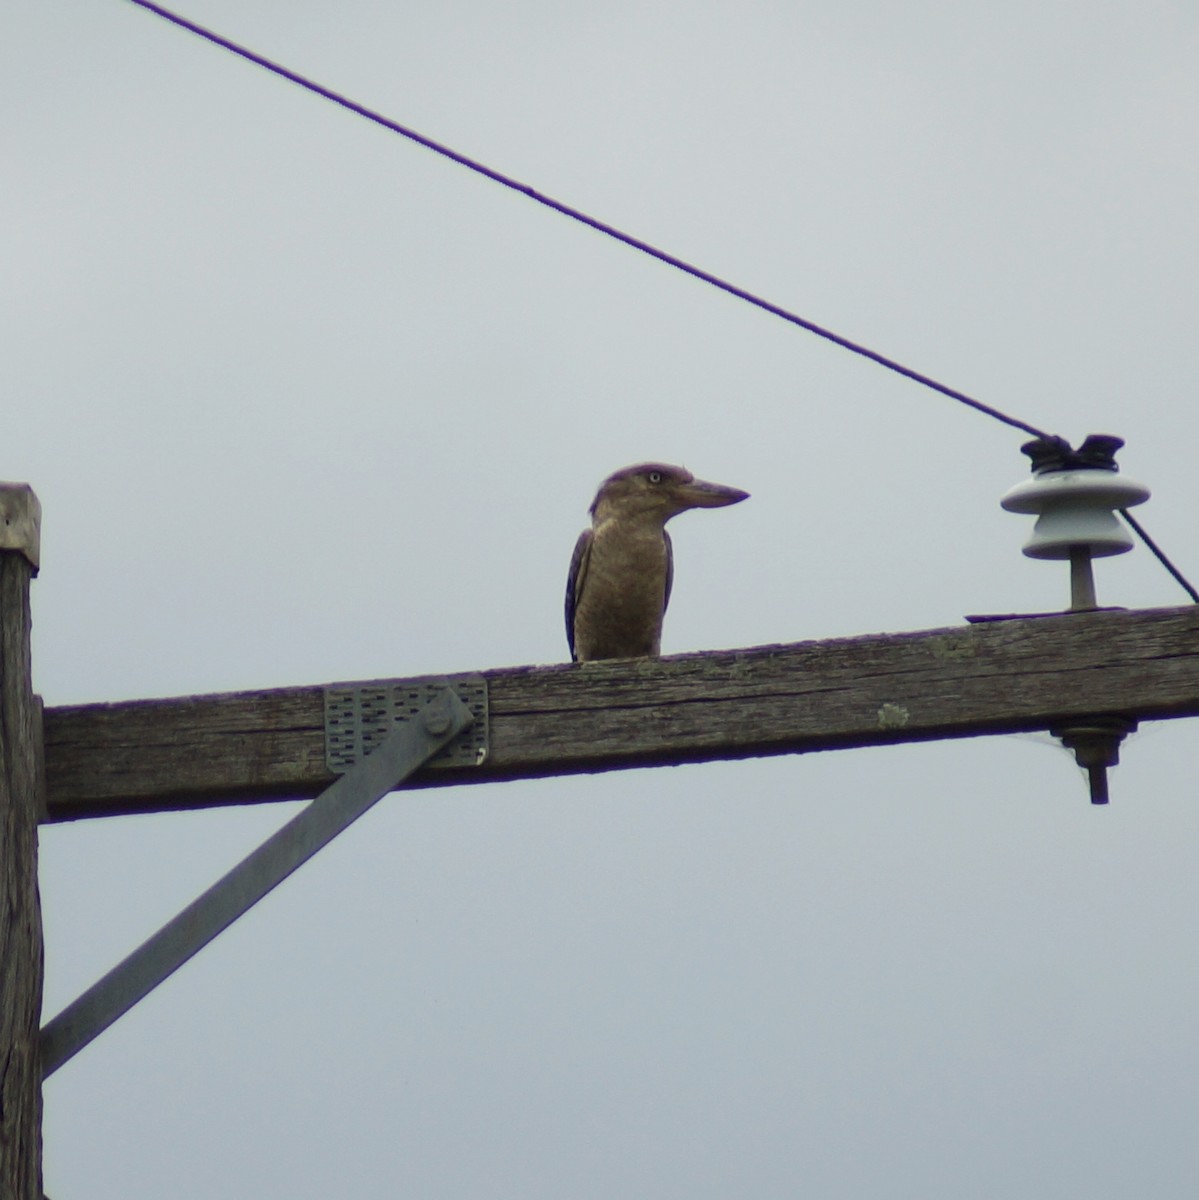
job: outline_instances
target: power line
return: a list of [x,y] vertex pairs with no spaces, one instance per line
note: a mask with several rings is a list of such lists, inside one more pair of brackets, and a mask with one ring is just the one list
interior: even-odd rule
[[1125,509],[1120,509],[1120,514],[1133,530],[1169,573],[1188,594],[1195,603],[1199,603],[1199,593],[1178,570],[1162,550],[1133,516]]
[[[847,350],[1008,425],[1047,441],[1063,441],[1031,424],[1007,414],[964,393],[802,317],[797,314],[545,194],[420,133],[149,0],[130,0],[130,2],[232,53],[503,186],[520,193],[542,205]],[[1121,512],[1133,530],[1197,604],[1199,595],[1134,518]]]
[[130,0],[134,4],[301,87],[351,111],[509,189],[517,191],[540,204],[833,343],[1006,424],[1041,438],[1051,437],[1030,423],[1009,415],[962,392],[804,318],[776,304],[520,182],[261,55],[148,0]]

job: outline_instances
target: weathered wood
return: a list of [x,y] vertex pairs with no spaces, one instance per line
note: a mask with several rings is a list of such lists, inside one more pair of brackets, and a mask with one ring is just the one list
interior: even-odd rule
[[[1043,729],[1077,716],[1121,715],[1141,720],[1199,715],[1199,608],[1085,613],[904,633],[637,660],[489,671],[491,746],[487,762],[476,769],[423,770],[408,786],[433,786]],[[314,795],[331,781],[324,764],[322,688],[302,688],[45,710],[50,820]]]
[[33,565],[23,553],[0,550],[0,1196],[7,1200],[41,1200],[41,1071],[38,1030],[42,997],[43,957],[41,920],[37,883],[37,822],[40,808],[38,744],[41,732],[31,685],[29,591]]

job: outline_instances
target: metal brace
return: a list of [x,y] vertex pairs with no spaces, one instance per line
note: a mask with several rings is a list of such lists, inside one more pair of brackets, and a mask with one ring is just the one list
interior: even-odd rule
[[297,815],[52,1020],[40,1031],[44,1079],[52,1074],[349,825],[404,780],[472,722],[472,713],[451,688],[442,687],[408,719]]

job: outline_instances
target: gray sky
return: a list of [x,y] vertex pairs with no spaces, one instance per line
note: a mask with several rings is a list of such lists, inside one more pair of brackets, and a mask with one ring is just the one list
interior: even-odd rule
[[[1065,603],[1066,569],[1020,556],[1029,521],[1000,511],[998,497],[1026,474],[1021,435],[615,244],[116,1],[43,0],[5,12],[0,237],[5,418],[0,477],[32,482],[44,505],[42,574],[35,584],[35,684],[51,705],[562,661],[564,569],[598,479],[626,463],[659,457],[754,494],[743,506],[679,518],[666,653],[951,625],[970,612],[1044,611]],[[46,1088],[46,1186],[53,1199],[333,1195],[538,1198],[1190,1197],[1199,1166],[1194,723],[1152,724],[1126,746],[1108,811],[1092,810],[1073,760],[1045,738],[989,739],[392,796],[55,1077]],[[1124,470],[1155,490],[1142,520],[1195,578],[1198,162],[1199,17],[1192,3],[807,3],[415,5],[188,0],[185,13],[523,181],[1065,437],[1122,434]],[[291,814],[293,805],[53,826],[41,839],[50,1016]],[[1186,598],[1144,550],[1099,565],[1101,603],[1173,606]]]

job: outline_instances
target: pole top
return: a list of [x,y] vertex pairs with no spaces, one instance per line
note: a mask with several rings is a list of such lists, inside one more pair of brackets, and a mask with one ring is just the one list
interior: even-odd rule
[[29,484],[0,482],[0,551],[20,552],[28,560],[36,574],[40,564],[40,534],[41,504]]

